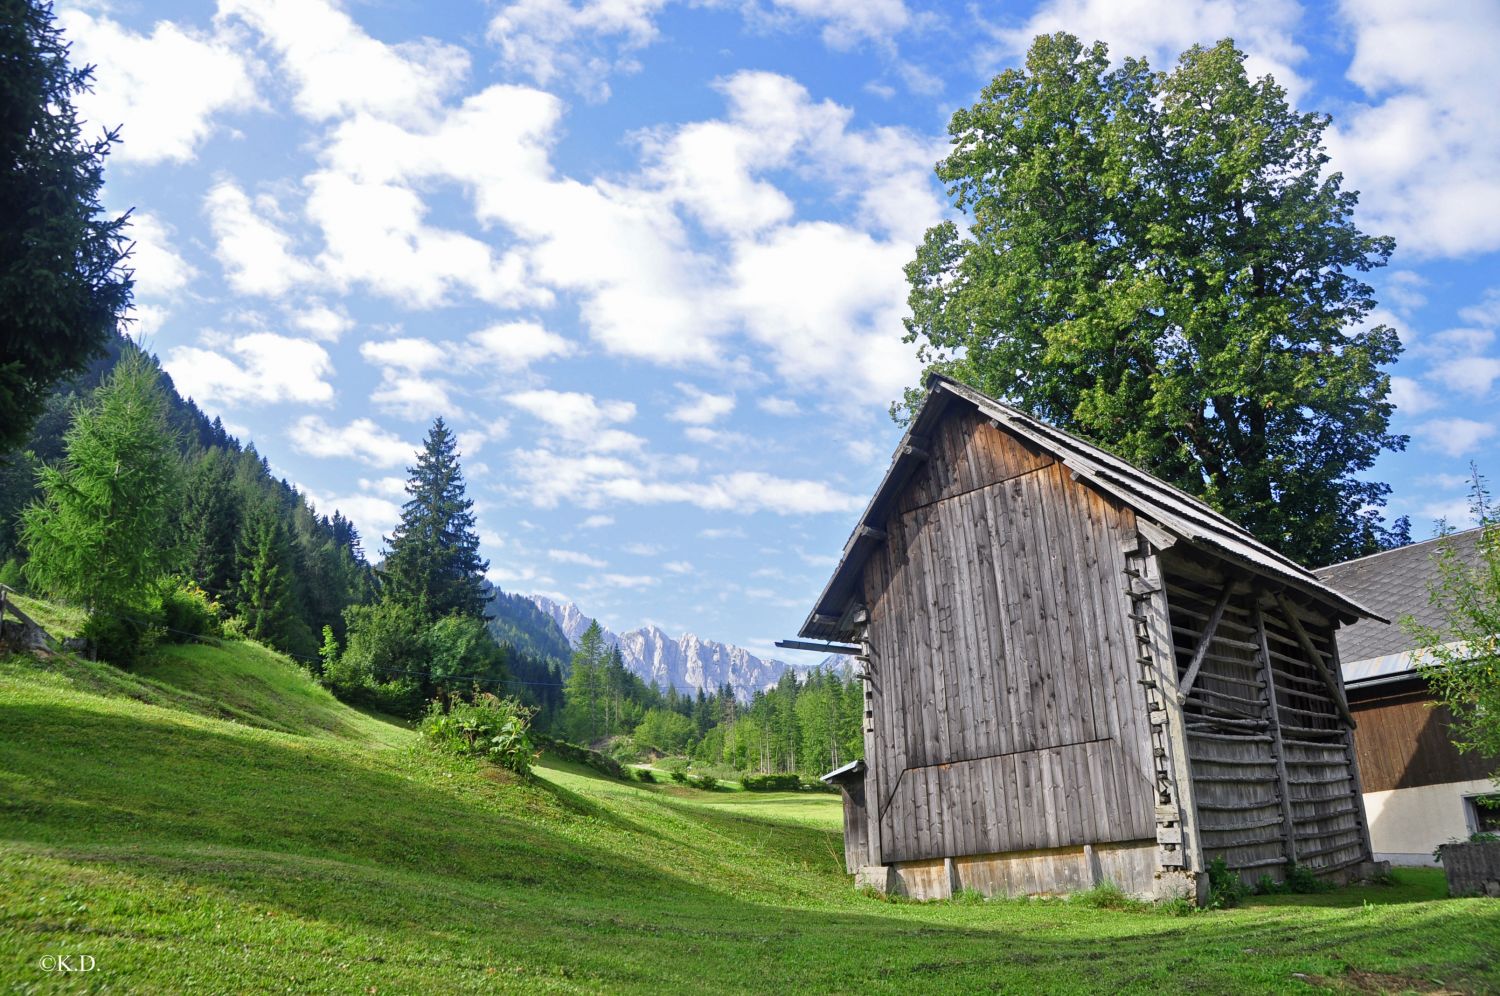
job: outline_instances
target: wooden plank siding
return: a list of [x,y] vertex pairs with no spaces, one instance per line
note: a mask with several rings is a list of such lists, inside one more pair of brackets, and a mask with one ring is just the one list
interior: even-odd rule
[[1154,793],[1150,745],[1128,623],[1123,544],[1135,535],[1134,514],[1079,483],[1052,457],[1035,452],[972,411],[959,411],[942,421],[927,444],[931,457],[901,494],[883,527],[888,537],[869,558],[862,577],[871,665],[866,794],[872,850],[886,863],[1155,838]]
[[1399,686],[1376,687],[1356,694],[1352,687],[1350,706],[1358,724],[1354,738],[1364,791],[1373,792],[1487,778],[1500,764],[1500,759],[1489,758],[1475,752],[1460,752],[1453,744],[1452,713],[1443,705],[1434,701],[1423,680],[1416,678]]

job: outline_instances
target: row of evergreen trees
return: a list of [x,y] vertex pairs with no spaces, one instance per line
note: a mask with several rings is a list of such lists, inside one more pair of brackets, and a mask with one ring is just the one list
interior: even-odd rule
[[761,773],[797,772],[814,776],[862,755],[863,690],[858,681],[830,670],[814,669],[801,679],[789,669],[772,689],[756,692],[749,703],[739,702],[730,686],[686,696],[673,687],[664,690],[626,669],[619,648],[607,645],[596,621],[580,637],[559,704],[541,718],[558,736],[584,743],[616,742],[626,754],[647,750],[690,756],[702,765]]

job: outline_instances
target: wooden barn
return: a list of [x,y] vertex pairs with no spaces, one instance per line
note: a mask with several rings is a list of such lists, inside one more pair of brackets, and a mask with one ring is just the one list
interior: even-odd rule
[[926,899],[968,888],[989,895],[1064,893],[1109,881],[1139,896],[1204,898],[1209,864],[1220,857],[1246,880],[1281,878],[1292,861],[1330,879],[1363,874],[1372,858],[1334,629],[1372,614],[1201,503],[1104,451],[953,381],[934,376],[925,400],[794,646],[845,646],[857,659],[865,685],[865,760],[824,776],[844,788],[847,866],[861,884]]

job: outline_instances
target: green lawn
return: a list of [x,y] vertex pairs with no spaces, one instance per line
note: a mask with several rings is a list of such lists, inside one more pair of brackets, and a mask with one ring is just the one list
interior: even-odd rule
[[[1188,916],[1102,910],[1063,901],[897,903],[857,894],[842,871],[836,797],[787,793],[712,792],[609,781],[577,766],[547,762],[528,783],[488,767],[431,757],[406,728],[335,703],[288,662],[251,645],[174,650],[137,676],[58,658],[42,666],[25,657],[0,660],[0,982],[8,990],[413,992],[524,991],[1270,992],[1312,987],[1482,991],[1500,989],[1500,903],[1446,899],[1436,872],[1402,872],[1397,885],[1255,901],[1245,908]],[[45,955],[92,955],[96,970],[66,979],[39,969]]]

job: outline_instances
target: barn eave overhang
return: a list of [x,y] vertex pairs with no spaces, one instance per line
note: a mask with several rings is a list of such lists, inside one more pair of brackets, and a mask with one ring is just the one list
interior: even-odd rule
[[838,564],[798,634],[803,638],[852,643],[859,639],[858,588],[867,559],[885,538],[884,527],[899,493],[927,458],[927,441],[952,404],[966,402],[1002,427],[1053,456],[1077,478],[1126,505],[1174,538],[1332,609],[1346,623],[1361,618],[1389,621],[1325,584],[1303,566],[1269,548],[1243,528],[1195,498],[1086,441],[1040,421],[942,375],[934,374],[927,380],[928,396],[898,445],[887,470],[843,548]]

